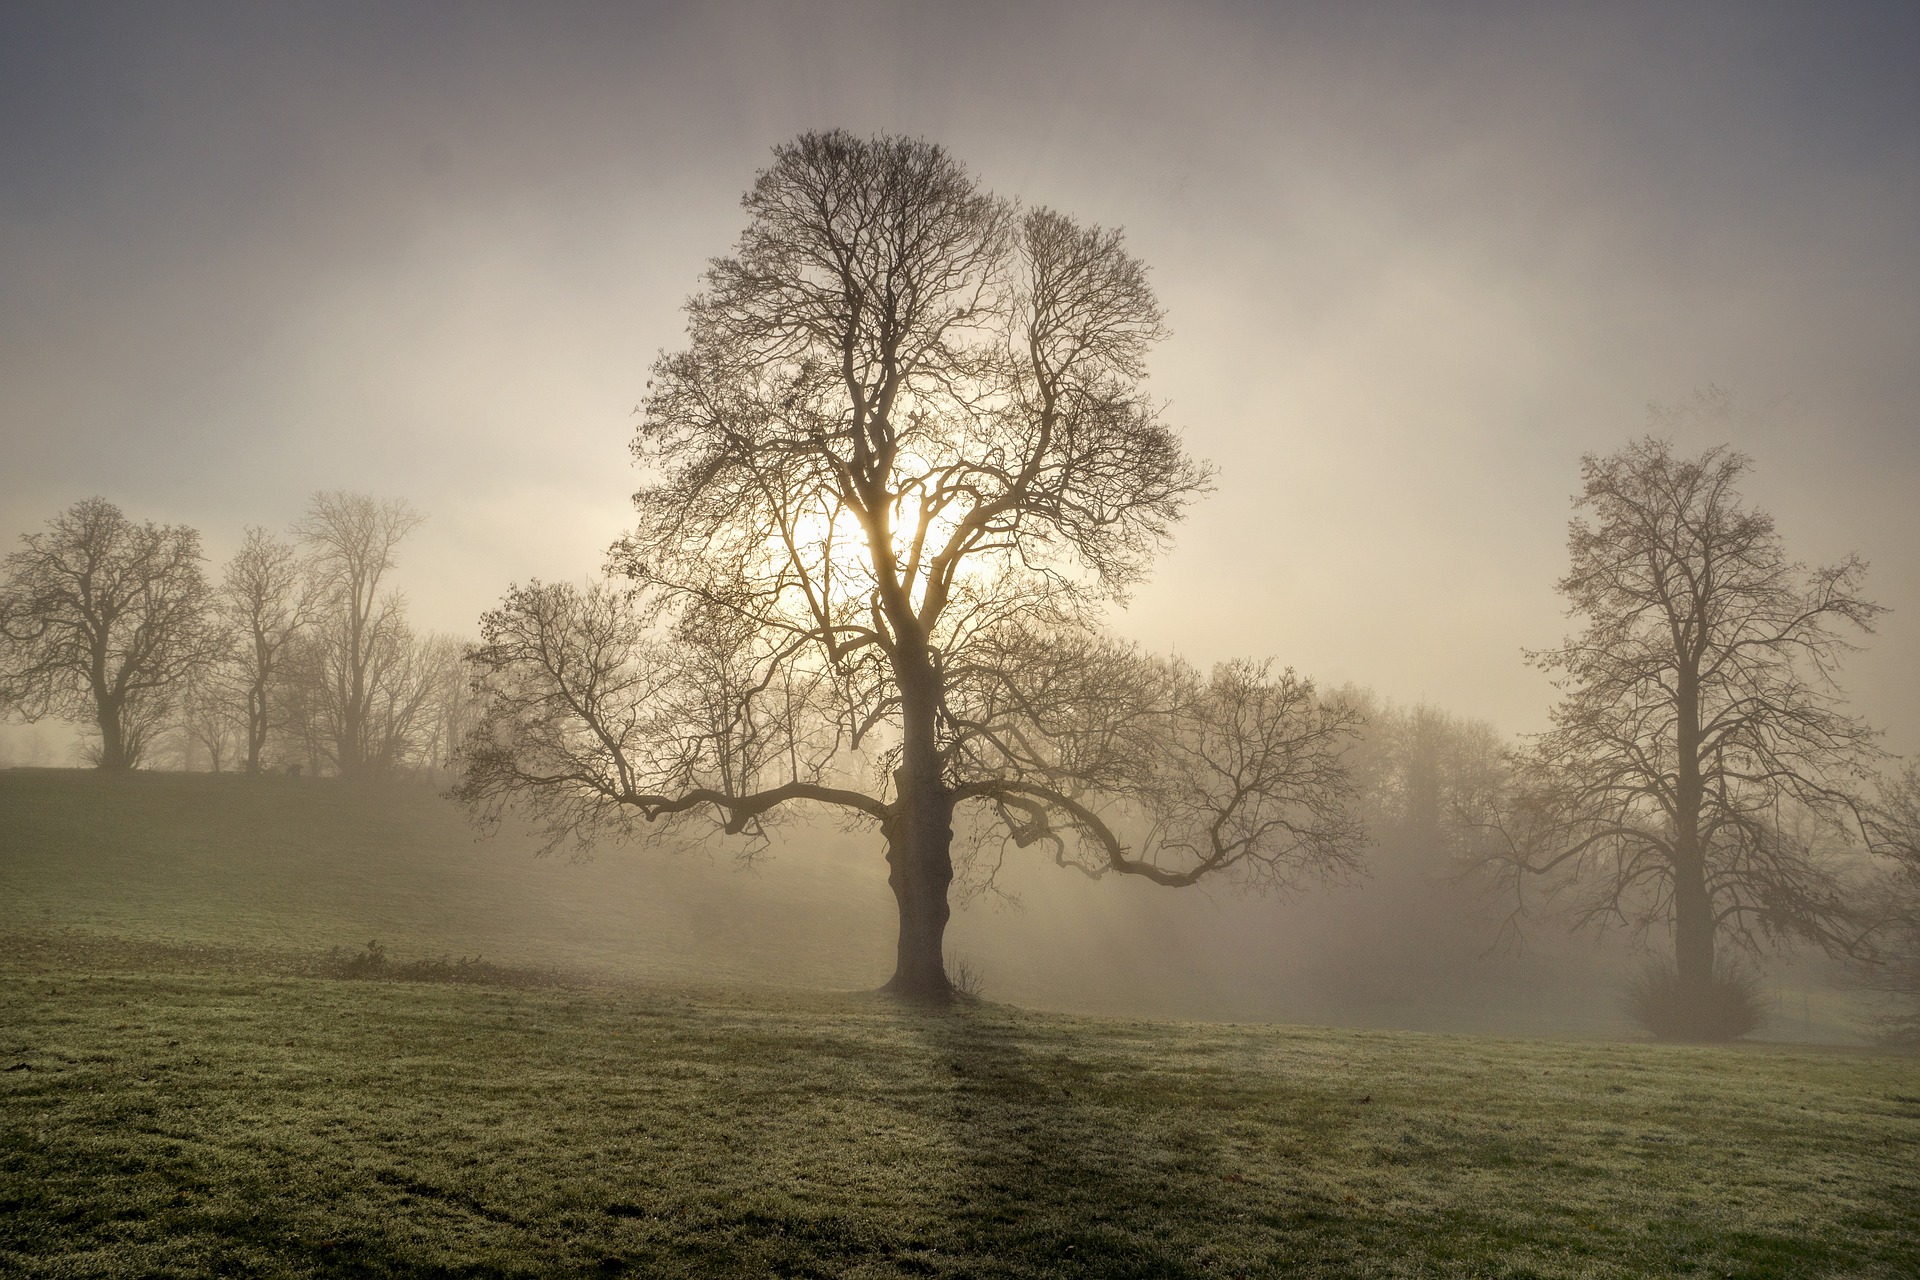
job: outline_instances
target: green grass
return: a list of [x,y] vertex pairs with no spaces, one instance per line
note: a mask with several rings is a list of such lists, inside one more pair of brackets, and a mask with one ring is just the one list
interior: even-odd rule
[[1905,1276],[1920,1273],[1920,1072],[1911,1060],[1819,1050],[1685,1048],[1081,1019],[979,1005],[940,1015],[905,1011],[866,997],[591,986],[567,989],[334,980],[256,972],[229,956],[15,939],[0,961],[0,1269],[35,1275],[966,1275]]

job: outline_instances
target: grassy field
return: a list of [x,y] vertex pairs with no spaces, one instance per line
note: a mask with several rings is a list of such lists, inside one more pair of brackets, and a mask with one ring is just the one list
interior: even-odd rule
[[1911,1061],[1829,1050],[1705,1049],[1084,1019],[979,1005],[940,1015],[902,1011],[868,997],[630,988],[351,981],[274,971],[269,957],[15,937],[0,956],[0,1272],[53,1276],[349,1275],[1238,1276],[1909,1276],[1920,1273],[1920,1069]]
[[[429,792],[367,797],[283,779],[133,777],[0,772],[0,1274],[79,1276],[931,1275],[936,1276],[1911,1276],[1920,1273],[1920,1061],[1859,1051],[1759,1045],[1724,1049],[1068,1016],[983,1003],[934,1014],[802,987],[869,982],[884,969],[886,907],[848,896],[857,868],[831,851],[742,879],[702,858],[539,863],[522,843],[479,844]],[[387,938],[393,961],[369,967],[360,947]],[[419,963],[481,950],[487,964]]]

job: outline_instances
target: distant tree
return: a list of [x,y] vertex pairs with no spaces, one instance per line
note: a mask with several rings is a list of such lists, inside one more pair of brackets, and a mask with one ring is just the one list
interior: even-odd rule
[[470,645],[455,638],[435,635],[425,643],[421,663],[422,681],[428,692],[416,736],[415,755],[420,765],[440,772],[456,770],[460,749],[479,722],[483,707],[473,687],[472,674],[465,661]]
[[6,581],[0,588],[0,704],[32,721],[47,716],[90,722],[99,739],[92,755],[101,770],[125,770],[138,765],[154,731],[163,726],[188,677],[219,657],[221,637],[208,620],[209,591],[202,572],[199,534],[189,527],[130,522],[114,504],[89,497],[50,520],[47,531],[22,536],[26,547],[5,557]]
[[1280,886],[1348,865],[1357,849],[1342,758],[1353,717],[1288,672],[1228,663],[1207,676],[1099,636],[1096,608],[1124,592],[1207,481],[1143,389],[1145,353],[1164,330],[1144,269],[1117,233],[995,199],[937,145],[829,132],[783,145],[743,200],[749,222],[733,256],[716,260],[688,308],[690,347],[658,360],[634,450],[645,471],[637,529],[614,556],[634,590],[528,585],[486,616],[476,662],[487,695],[487,716],[472,740],[461,794],[484,813],[529,806],[556,840],[647,820],[707,818],[729,833],[755,833],[785,805],[812,802],[879,827],[901,922],[892,991],[913,998],[949,998],[943,953],[957,811],[1006,846],[1047,848],[1062,865],[1180,885],[1232,872]]
[[309,630],[302,630],[292,637],[281,654],[269,699],[278,728],[262,769],[297,764],[308,776],[320,776],[329,769],[332,745],[331,722],[321,641]]
[[1506,753],[1499,733],[1487,722],[1460,717],[1426,704],[1407,707],[1356,699],[1367,718],[1365,758],[1369,761],[1367,807],[1370,828],[1377,836],[1393,838],[1407,852],[1418,854],[1428,876],[1443,876],[1458,870],[1456,863],[1473,836],[1472,810],[1477,798],[1500,786],[1506,775]]
[[319,594],[296,549],[260,527],[248,527],[241,547],[227,566],[218,598],[218,611],[234,642],[227,683],[242,708],[244,767],[249,774],[261,772],[266,745],[279,720],[274,693],[287,647],[314,619]]
[[1557,586],[1586,627],[1559,647],[1530,655],[1562,692],[1549,729],[1516,759],[1515,790],[1483,856],[1516,887],[1539,877],[1564,897],[1576,922],[1670,930],[1680,999],[1690,1007],[1709,1007],[1720,938],[1753,952],[1763,943],[1801,940],[1844,952],[1860,937],[1833,852],[1861,814],[1859,795],[1877,752],[1872,731],[1844,711],[1834,677],[1850,632],[1867,632],[1880,609],[1859,593],[1864,566],[1856,557],[1813,571],[1788,559],[1771,517],[1744,504],[1736,488],[1751,463],[1722,446],[1694,458],[1676,457],[1668,441],[1649,437],[1606,457],[1586,456],[1577,507],[1591,515],[1570,525],[1571,569]]
[[317,493],[296,531],[307,548],[315,598],[311,635],[301,667],[306,682],[299,697],[307,732],[341,776],[354,777],[390,769],[396,734],[393,718],[412,698],[405,685],[415,639],[406,623],[404,598],[386,585],[401,542],[423,519],[403,500],[378,501],[366,495],[336,491]]
[[1893,1009],[1885,1021],[1888,1039],[1908,1048],[1920,1048],[1920,766],[1909,765],[1900,775],[1884,784],[1870,823],[1871,845],[1884,860],[1867,885],[1863,914],[1873,927],[1875,946],[1858,969],[1868,988],[1886,995]]
[[1367,689],[1346,685],[1334,695],[1359,713],[1364,722],[1348,761],[1357,788],[1356,811],[1368,834],[1365,887],[1338,938],[1320,947],[1313,961],[1317,984],[1352,998],[1405,1000],[1452,991],[1488,975],[1481,961],[1498,936],[1499,918],[1489,910],[1487,887],[1472,871],[1481,798],[1506,776],[1506,742],[1491,725],[1424,704],[1400,705]]
[[233,679],[234,651],[230,642],[222,659],[191,674],[183,684],[175,708],[176,721],[173,736],[182,769],[193,770],[202,758],[211,772],[221,772],[235,755],[244,751],[247,727],[244,705],[238,700]]
[[449,717],[457,715],[462,681],[462,643],[440,635],[419,636],[404,627],[393,632],[391,656],[382,664],[382,675],[368,710],[364,737],[366,758],[372,768],[387,774],[404,768],[438,768],[444,733],[450,730]]

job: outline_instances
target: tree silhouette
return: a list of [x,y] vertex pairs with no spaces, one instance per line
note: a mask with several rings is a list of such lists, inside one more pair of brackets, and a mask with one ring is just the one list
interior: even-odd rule
[[1282,885],[1345,865],[1354,854],[1340,753],[1351,718],[1291,674],[1239,663],[1202,675],[1098,635],[1098,608],[1123,594],[1208,480],[1143,390],[1146,351],[1163,334],[1162,311],[1119,233],[994,198],[938,145],[831,132],[784,144],[744,198],[749,223],[732,256],[714,260],[687,311],[690,346],[657,361],[634,449],[644,473],[636,530],[613,551],[628,588],[517,587],[485,620],[477,659],[490,710],[470,746],[462,796],[488,815],[518,803],[540,815],[554,839],[693,814],[748,833],[796,801],[834,807],[882,830],[901,923],[893,992],[945,999],[943,952],[956,813],[1007,846],[1044,846],[1063,864],[1179,885],[1232,870]]
[[6,556],[7,579],[0,589],[0,704],[31,720],[51,716],[89,722],[98,734],[95,761],[103,771],[135,768],[190,676],[220,657],[222,638],[208,623],[209,592],[201,567],[199,533],[184,526],[133,523],[114,505],[98,497],[82,500],[50,521],[45,532],[23,535],[24,548]]
[[1743,504],[1736,486],[1751,466],[1746,456],[1718,446],[1695,458],[1677,457],[1666,440],[1647,437],[1609,456],[1583,458],[1582,518],[1569,528],[1570,570],[1557,586],[1585,627],[1558,647],[1530,655],[1562,691],[1548,730],[1517,758],[1515,794],[1486,849],[1486,859],[1516,885],[1543,876],[1580,922],[1671,929],[1678,988],[1698,1005],[1715,979],[1716,943],[1722,936],[1745,948],[1796,938],[1845,951],[1859,936],[1832,853],[1840,826],[1859,827],[1861,791],[1876,753],[1873,732],[1843,710],[1834,677],[1850,631],[1868,631],[1880,609],[1859,594],[1864,565],[1855,557],[1815,571],[1789,560],[1770,516]]
[[244,708],[245,771],[260,773],[267,740],[279,721],[274,696],[287,647],[314,621],[317,599],[313,584],[295,549],[260,527],[248,527],[241,547],[227,566],[219,594],[218,610],[235,641],[230,673],[231,694]]
[[416,677],[418,643],[406,622],[404,597],[384,585],[397,563],[398,544],[424,519],[402,500],[377,500],[365,494],[333,491],[315,493],[306,515],[294,530],[308,549],[314,609],[304,644],[296,646],[293,676],[299,684],[299,711],[309,734],[344,778],[390,770],[426,698]]

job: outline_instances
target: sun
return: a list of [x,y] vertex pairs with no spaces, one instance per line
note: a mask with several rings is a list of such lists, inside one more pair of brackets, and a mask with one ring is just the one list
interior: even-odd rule
[[[879,583],[868,532],[851,508],[836,500],[823,500],[775,518],[764,542],[771,567],[786,568],[800,590],[837,608],[869,602]],[[911,504],[898,503],[893,523],[891,555],[893,568],[917,606],[927,587],[932,559],[945,548],[959,526],[959,517],[943,512],[930,520],[916,557],[913,543],[919,516]]]

